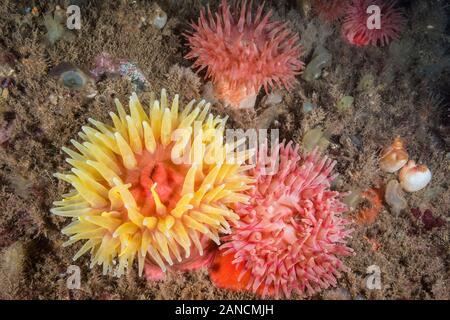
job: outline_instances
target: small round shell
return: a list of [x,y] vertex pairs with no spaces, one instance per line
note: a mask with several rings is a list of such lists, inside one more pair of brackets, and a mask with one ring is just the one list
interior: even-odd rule
[[154,6],[154,13],[151,19],[151,22],[154,27],[160,30],[163,29],[167,22],[167,15],[156,3]]
[[429,170],[427,166],[423,165],[418,165],[411,159],[402,169],[399,174],[400,183],[403,189],[408,192],[414,192],[423,189],[431,181],[432,175],[431,171]]

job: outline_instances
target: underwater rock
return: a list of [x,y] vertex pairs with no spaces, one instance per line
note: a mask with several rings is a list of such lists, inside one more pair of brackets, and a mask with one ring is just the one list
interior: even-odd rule
[[330,144],[330,142],[327,137],[323,136],[319,139],[319,140],[317,144],[317,147],[318,145],[320,151],[325,151],[328,147]]
[[437,201],[444,193],[446,189],[443,185],[437,185],[435,186],[431,186],[425,190],[424,191],[423,195],[423,199],[429,203]]
[[3,95],[3,94],[7,88],[5,88],[2,93],[2,97],[0,100],[2,103],[0,112],[0,146],[7,142],[12,137],[13,131],[15,127],[15,122],[16,114],[3,108],[4,101],[2,102],[1,99],[6,99]]
[[403,189],[408,192],[413,192],[418,191],[424,188],[431,180],[432,176],[431,172],[426,165],[416,165],[415,161],[410,160],[401,170],[399,174],[400,183]]
[[49,74],[57,78],[59,83],[61,83],[65,87],[72,90],[84,91],[87,98],[93,98],[97,93],[95,82],[93,78],[79,68],[73,64],[68,62],[62,62],[51,70]]
[[120,64],[119,59],[115,59],[109,54],[105,52],[102,52],[93,59],[94,69],[91,70],[91,75],[92,73],[95,78],[100,78],[102,75],[117,74],[119,73],[119,68]]
[[132,84],[134,90],[138,91],[143,91],[150,86],[145,76],[141,70],[133,63],[129,61],[125,61],[121,63],[119,67],[119,71],[120,75],[124,76],[129,79]]
[[310,130],[306,132],[302,140],[302,144],[305,149],[309,151],[313,149],[316,146],[323,134],[323,133],[322,129],[318,127]]
[[353,105],[354,99],[352,96],[344,96],[339,100],[337,104],[337,108],[339,112],[345,112],[349,110],[350,110]]
[[322,70],[326,67],[330,65],[332,60],[332,56],[330,52],[323,46],[319,46],[314,50],[313,59],[308,64],[305,69],[303,75],[303,79],[308,82],[318,79],[322,74]]
[[302,144],[303,148],[307,151],[312,151],[317,145],[319,148],[319,150],[324,151],[328,146],[330,142],[326,136],[325,136],[323,131],[321,127],[317,127],[313,129],[312,129],[305,133],[305,134],[302,140]]
[[153,3],[152,11],[152,15],[150,18],[151,24],[156,28],[160,30],[163,29],[167,22],[167,14],[161,9],[157,3]]
[[216,97],[214,90],[214,86],[212,82],[210,81],[208,81],[208,82],[204,84],[201,91],[201,95],[205,101],[212,103],[210,104],[215,104],[219,102],[219,101]]
[[378,251],[380,249],[381,245],[379,241],[374,238],[370,238],[366,236],[363,236],[363,237],[370,245],[372,251]]
[[389,181],[386,187],[385,194],[385,200],[391,209],[393,213],[397,215],[403,210],[407,207],[407,203],[404,197],[404,195],[401,187],[398,181],[394,179]]

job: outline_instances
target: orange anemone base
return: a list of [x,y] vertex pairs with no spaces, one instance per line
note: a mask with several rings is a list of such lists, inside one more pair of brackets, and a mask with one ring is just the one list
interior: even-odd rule
[[[240,278],[243,269],[241,265],[238,266],[232,263],[234,258],[232,254],[224,255],[223,256],[219,251],[215,256],[214,262],[212,264],[209,269],[209,273],[211,281],[219,288],[231,290],[236,291],[248,291],[248,283],[250,279],[250,273],[248,272],[244,273]],[[271,297],[275,292],[273,288],[269,287],[266,294]],[[264,286],[260,286],[256,292],[258,295],[263,295]]]

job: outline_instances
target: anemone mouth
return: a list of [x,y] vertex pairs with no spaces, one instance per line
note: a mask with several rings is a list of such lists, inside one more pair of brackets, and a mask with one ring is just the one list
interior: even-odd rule
[[124,180],[126,184],[131,184],[130,191],[141,209],[142,215],[149,215],[153,212],[157,213],[155,199],[157,196],[165,209],[163,215],[173,210],[182,196],[182,189],[186,175],[190,167],[188,164],[175,164],[171,159],[172,144],[166,147],[160,147],[155,153],[144,152],[137,160],[137,168],[130,170],[125,169]]

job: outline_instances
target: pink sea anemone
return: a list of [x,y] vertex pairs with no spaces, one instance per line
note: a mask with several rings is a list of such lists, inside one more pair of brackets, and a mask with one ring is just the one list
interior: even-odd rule
[[[342,33],[345,39],[350,43],[359,46],[372,45],[376,46],[379,45],[383,46],[389,44],[392,40],[397,39],[406,22],[402,12],[400,9],[395,8],[396,1],[392,0],[382,1],[384,0],[353,0],[352,4],[348,5],[342,27]],[[367,12],[369,7],[373,5],[376,6],[380,9],[380,28],[368,29],[368,20],[373,14],[371,11]]]
[[341,271],[349,271],[339,258],[351,255],[354,251],[345,245],[352,231],[348,226],[351,222],[341,215],[347,208],[341,201],[343,194],[329,189],[330,183],[335,178],[331,173],[335,163],[326,157],[321,158],[317,151],[304,155],[298,155],[298,146],[293,148],[290,142],[272,149],[271,165],[279,160],[279,167],[275,174],[261,174],[268,168],[259,161],[252,173],[257,180],[255,188],[249,192],[251,198],[250,203],[237,206],[236,212],[240,215],[240,221],[232,233],[222,238],[225,242],[221,247],[221,253],[210,271],[211,278],[217,286],[239,290],[246,289],[262,295],[280,296],[280,292],[288,298],[293,292],[303,295],[310,295],[336,284]]
[[247,6],[246,0],[240,2],[240,10],[237,5],[231,10],[226,0],[223,0],[218,12],[214,16],[208,7],[206,15],[203,9],[197,24],[192,24],[193,32],[186,35],[191,50],[186,57],[190,59],[195,59],[194,67],[201,70],[206,68],[206,77],[212,79],[217,96],[227,104],[237,108],[252,108],[259,90],[264,87],[267,93],[269,87],[283,87],[290,88],[295,81],[295,76],[299,74],[304,65],[299,59],[301,48],[298,35],[292,33],[287,27],[287,23],[276,21],[270,21],[271,11],[263,16],[263,5],[259,6],[255,16],[252,16],[251,4]]

